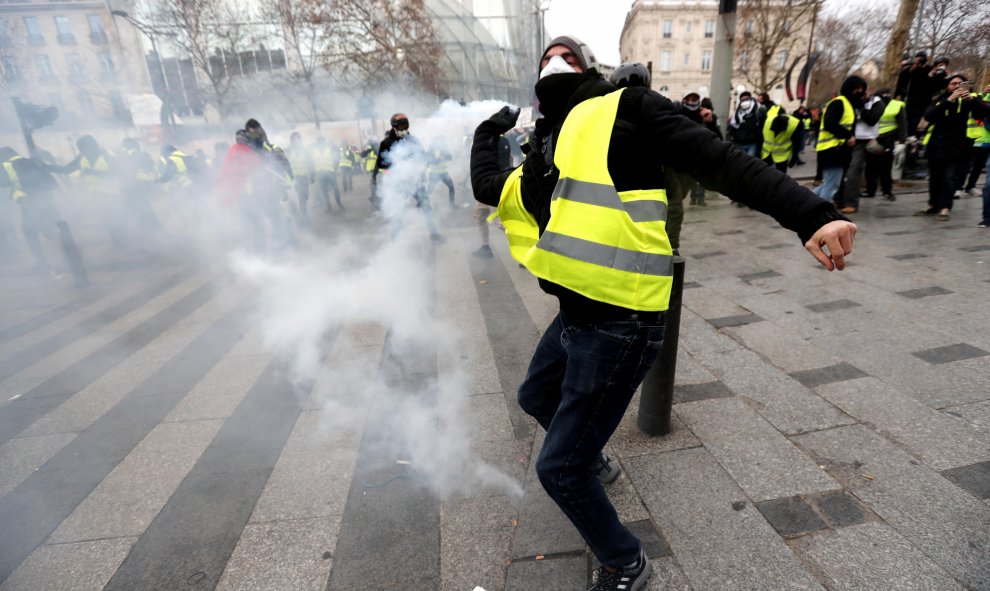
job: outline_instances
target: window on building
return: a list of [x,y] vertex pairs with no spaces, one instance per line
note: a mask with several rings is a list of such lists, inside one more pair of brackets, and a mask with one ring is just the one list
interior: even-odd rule
[[79,91],[77,95],[81,114],[89,116],[93,116],[95,113],[94,105],[91,97],[89,93],[85,91]]
[[0,46],[4,47],[9,46],[10,42],[8,33],[6,20],[0,17]]
[[103,18],[100,15],[90,14],[87,18],[90,34],[90,38],[92,42],[102,44],[107,43],[107,35],[104,26]]
[[38,72],[39,79],[43,81],[50,82],[55,80],[55,73],[49,56],[45,54],[39,54],[35,56],[36,65]]
[[712,64],[712,50],[705,49],[707,50],[703,50],[701,67],[702,71],[710,71]]
[[745,72],[748,70],[748,50],[743,50],[739,53],[738,62],[738,67],[740,71]]
[[85,79],[85,70],[83,62],[80,55],[77,53],[66,54],[66,62],[68,67],[69,79],[76,81],[80,81]]
[[44,45],[45,41],[40,29],[37,17],[33,16],[25,16],[23,19],[28,45]]
[[785,49],[780,51],[779,56],[779,69],[784,70],[787,66],[787,61],[789,56],[788,54],[788,50]]
[[713,38],[715,33],[715,20],[705,20],[705,32],[704,34],[705,38]]
[[663,30],[662,34],[663,38],[668,39],[672,38],[673,21],[669,19],[663,20]]
[[109,52],[100,52],[97,54],[100,70],[101,78],[105,81],[112,81],[115,77],[115,71],[111,55]]
[[58,43],[63,44],[75,44],[75,38],[72,33],[69,18],[66,16],[54,16],[54,22],[56,27]]
[[685,29],[687,33],[690,33],[692,29],[692,23],[689,19],[686,23]]
[[683,65],[688,66],[690,62],[690,54],[687,52],[685,52],[683,58]]
[[669,50],[662,50],[660,54],[660,68],[661,72],[670,72],[671,60],[671,56],[672,52]]
[[21,78],[21,71],[19,65],[13,56],[4,56],[2,65],[3,69],[2,78],[9,82],[18,82]]

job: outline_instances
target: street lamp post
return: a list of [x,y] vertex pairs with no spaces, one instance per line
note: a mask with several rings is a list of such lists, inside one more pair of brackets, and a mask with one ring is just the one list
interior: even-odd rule
[[171,94],[162,58],[157,46],[154,29],[139,21],[130,16],[126,11],[120,10],[111,10],[111,14],[116,17],[120,17],[129,23],[136,29],[145,35],[149,40],[159,68],[159,73],[161,77],[164,95],[163,100],[167,115],[166,123],[169,131],[173,130],[175,125],[172,105]]

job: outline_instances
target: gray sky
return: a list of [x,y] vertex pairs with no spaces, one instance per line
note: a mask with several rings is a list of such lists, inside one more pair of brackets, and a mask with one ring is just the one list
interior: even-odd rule
[[[551,37],[563,34],[571,34],[577,36],[591,47],[599,61],[613,65],[619,65],[619,38],[626,15],[633,3],[632,0],[551,0],[546,16],[546,24],[547,32]],[[826,0],[826,10],[844,12],[868,4],[876,4],[878,0]],[[896,0],[881,0],[882,2],[896,6]]]

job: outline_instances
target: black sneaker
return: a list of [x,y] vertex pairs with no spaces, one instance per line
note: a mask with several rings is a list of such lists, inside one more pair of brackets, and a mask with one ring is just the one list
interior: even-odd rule
[[651,565],[644,551],[641,549],[639,558],[636,567],[627,569],[612,569],[602,566],[598,569],[595,584],[587,591],[637,591],[644,589],[652,571]]
[[493,258],[493,252],[489,245],[483,245],[473,252],[472,255],[479,258]]
[[892,193],[884,193],[884,198],[889,201],[896,201],[896,196]]
[[610,484],[617,479],[621,472],[621,468],[617,463],[613,463],[611,459],[602,451],[598,460],[593,466],[593,471],[599,480],[604,484]]

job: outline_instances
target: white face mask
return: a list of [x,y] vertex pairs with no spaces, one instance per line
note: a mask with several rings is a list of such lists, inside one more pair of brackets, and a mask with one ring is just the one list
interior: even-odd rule
[[575,70],[561,57],[558,55],[550,58],[547,64],[540,73],[540,79],[550,75],[566,73],[575,73]]
[[408,128],[404,130],[395,130],[395,133],[397,137],[402,138],[406,137],[409,133],[409,132]]
[[740,107],[745,110],[747,110],[753,105],[753,101],[749,99],[745,99],[747,100],[742,100],[740,103]]

